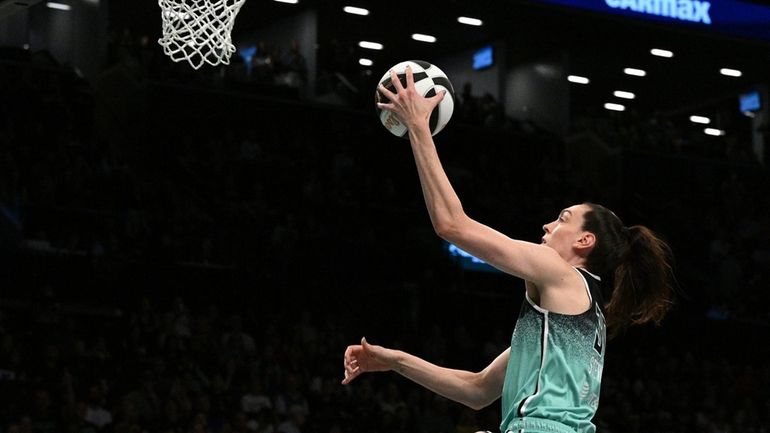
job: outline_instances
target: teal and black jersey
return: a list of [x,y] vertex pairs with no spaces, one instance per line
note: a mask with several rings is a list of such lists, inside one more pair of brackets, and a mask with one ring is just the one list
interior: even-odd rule
[[507,367],[502,395],[503,418],[500,432],[563,432],[594,433],[596,428],[591,421],[598,406],[606,343],[606,327],[603,312],[599,277],[581,269],[576,269],[584,280],[592,305],[586,312],[576,315],[568,315],[553,313],[539,307],[527,296],[523,304],[512,336],[510,357]]

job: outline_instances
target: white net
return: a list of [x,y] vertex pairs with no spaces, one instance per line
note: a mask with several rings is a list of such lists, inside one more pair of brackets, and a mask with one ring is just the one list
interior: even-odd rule
[[229,64],[230,56],[237,50],[232,43],[231,34],[236,16],[245,0],[157,0],[162,10],[163,30],[163,36],[158,42],[163,47],[164,51],[173,61],[178,62],[186,60],[193,68],[198,69],[205,63],[215,66],[221,64]]

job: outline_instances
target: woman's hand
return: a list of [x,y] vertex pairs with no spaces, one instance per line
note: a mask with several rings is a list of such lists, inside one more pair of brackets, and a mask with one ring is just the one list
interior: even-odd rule
[[370,345],[363,337],[360,345],[352,345],[347,347],[344,356],[344,378],[341,384],[346,385],[364,372],[368,372],[389,371],[394,367],[397,359],[397,352],[377,345]]
[[406,70],[406,87],[403,86],[395,71],[390,70],[391,80],[395,89],[395,93],[390,91],[381,84],[378,87],[379,91],[391,102],[387,103],[377,103],[377,107],[381,109],[391,111],[410,130],[418,126],[422,123],[427,126],[430,115],[435,107],[444,98],[446,91],[438,92],[434,97],[426,98],[416,92],[413,73],[411,68],[407,65]]

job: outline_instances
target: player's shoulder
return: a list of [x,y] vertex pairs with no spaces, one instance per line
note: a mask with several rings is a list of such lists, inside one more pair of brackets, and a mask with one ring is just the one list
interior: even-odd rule
[[585,278],[573,268],[559,279],[555,279],[548,283],[538,285],[528,282],[527,289],[527,294],[531,300],[542,309],[553,313],[570,315],[581,314],[588,310],[592,304],[592,298],[586,288]]

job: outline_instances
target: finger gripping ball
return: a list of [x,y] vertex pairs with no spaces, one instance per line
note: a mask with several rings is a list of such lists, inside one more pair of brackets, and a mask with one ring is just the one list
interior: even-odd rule
[[[390,70],[395,71],[402,86],[406,88],[406,69],[407,65],[411,67],[413,74],[416,93],[428,98],[434,96],[439,92],[446,90],[446,94],[442,101],[434,108],[429,120],[430,133],[434,136],[446,126],[451,118],[454,108],[454,90],[450,81],[444,72],[436,66],[425,61],[413,60],[401,62],[395,65],[386,72],[378,82],[395,94],[396,90],[391,80]],[[408,128],[391,112],[380,108],[375,105],[380,121],[388,131],[399,137],[408,138]],[[390,103],[388,99],[378,88],[375,93],[375,102]]]

